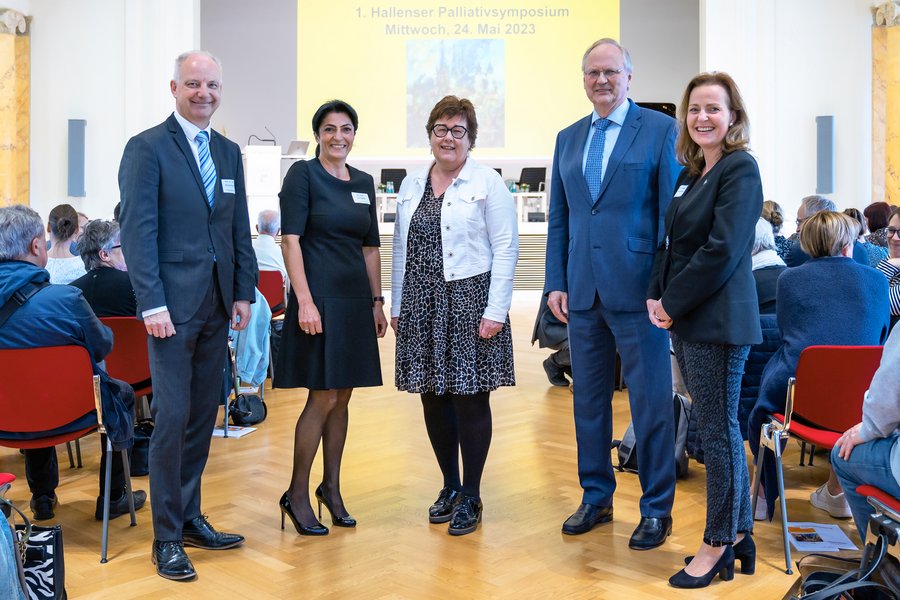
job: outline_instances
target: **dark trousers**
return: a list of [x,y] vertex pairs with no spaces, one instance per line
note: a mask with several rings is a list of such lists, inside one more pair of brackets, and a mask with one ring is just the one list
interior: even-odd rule
[[715,546],[734,543],[738,532],[750,532],[753,525],[746,454],[737,418],[742,376],[750,345],[740,346],[683,342],[677,335],[673,335],[673,348],[692,399],[692,411],[698,411],[698,432],[705,457],[707,494],[707,512],[703,543]]
[[201,476],[207,461],[211,439],[221,395],[227,349],[227,334],[230,310],[226,311],[216,287],[215,277],[211,275],[204,301],[190,321],[175,324],[176,335],[166,338],[148,338],[151,374],[154,384],[154,398],[150,410],[155,423],[149,449],[149,474],[154,538],[159,541],[181,541],[183,523],[200,515]]
[[[54,495],[59,482],[58,460],[55,447],[32,449],[25,450],[25,469],[26,477],[31,493],[36,496],[45,495]],[[112,499],[119,499],[125,490],[125,479],[123,465],[120,452],[114,452],[111,469],[111,479]],[[105,496],[105,473],[107,456],[106,447],[106,436],[101,434],[101,455],[99,479],[100,496]]]
[[568,326],[574,388],[574,410],[580,483],[584,491],[582,502],[600,506],[611,506],[616,483],[610,453],[612,434],[612,399],[615,383],[616,347],[620,354],[624,378],[628,381],[630,403],[639,460],[639,477],[643,493],[640,502],[641,515],[645,517],[670,516],[675,494],[675,468],[673,453],[675,436],[668,334],[650,323],[646,312],[614,311],[607,309],[596,295],[593,306],[585,311],[570,310]]

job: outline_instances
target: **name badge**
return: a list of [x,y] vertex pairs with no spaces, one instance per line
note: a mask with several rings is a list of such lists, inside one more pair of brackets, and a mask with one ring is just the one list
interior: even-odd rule
[[676,191],[674,195],[675,198],[680,197],[686,192],[688,188],[688,184],[684,184],[679,187]]
[[360,192],[351,192],[354,203],[360,204],[364,204],[369,205],[370,201],[368,194]]
[[221,179],[223,193],[230,194],[234,194],[235,190],[234,179]]

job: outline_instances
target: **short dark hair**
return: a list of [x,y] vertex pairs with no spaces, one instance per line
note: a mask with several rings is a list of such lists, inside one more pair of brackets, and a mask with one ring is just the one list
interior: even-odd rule
[[478,125],[475,109],[473,104],[468,98],[459,98],[453,95],[448,95],[437,102],[431,111],[425,129],[430,140],[432,129],[437,120],[443,118],[452,118],[462,114],[466,120],[466,127],[471,148],[475,147],[477,137]]
[[873,232],[883,228],[887,227],[892,211],[892,206],[886,202],[874,202],[867,206],[863,211],[868,223],[869,230]]
[[85,269],[89,271],[104,265],[98,253],[102,250],[109,252],[115,244],[119,237],[120,227],[115,221],[93,220],[86,224],[83,234],[79,239],[76,245],[77,250],[85,265]]
[[[358,114],[349,103],[338,99],[334,99],[324,103],[317,109],[312,118],[312,128],[314,135],[318,138],[320,128],[326,116],[332,113],[339,113],[346,114],[350,119],[353,126],[354,132],[358,129]],[[314,156],[319,157],[320,150],[317,144]]]
[[79,221],[78,214],[72,206],[68,204],[61,204],[53,208],[50,213],[48,221],[52,235],[59,240],[65,240],[69,239],[79,231]]

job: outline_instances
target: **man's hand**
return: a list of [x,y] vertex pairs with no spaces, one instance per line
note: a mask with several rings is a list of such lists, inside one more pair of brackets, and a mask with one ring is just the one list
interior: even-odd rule
[[245,329],[249,323],[251,312],[249,301],[235,301],[233,304],[231,320],[231,328],[236,331],[239,331]]
[[835,446],[839,451],[839,456],[844,460],[848,460],[854,447],[864,442],[859,438],[859,435],[862,423],[859,423],[849,429],[839,438],[835,444]]
[[144,318],[144,323],[148,334],[158,338],[164,338],[173,336],[177,333],[171,320],[170,313],[166,310],[149,316]]
[[567,293],[558,291],[551,291],[548,296],[548,306],[554,316],[563,323],[568,323],[568,306]]

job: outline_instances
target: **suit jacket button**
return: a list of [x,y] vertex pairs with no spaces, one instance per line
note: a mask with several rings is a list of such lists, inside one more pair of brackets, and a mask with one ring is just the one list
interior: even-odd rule
[[593,215],[595,215],[599,212],[595,209],[593,209],[591,213]]
[[208,252],[210,253],[214,253],[214,248],[211,246],[208,247]]

